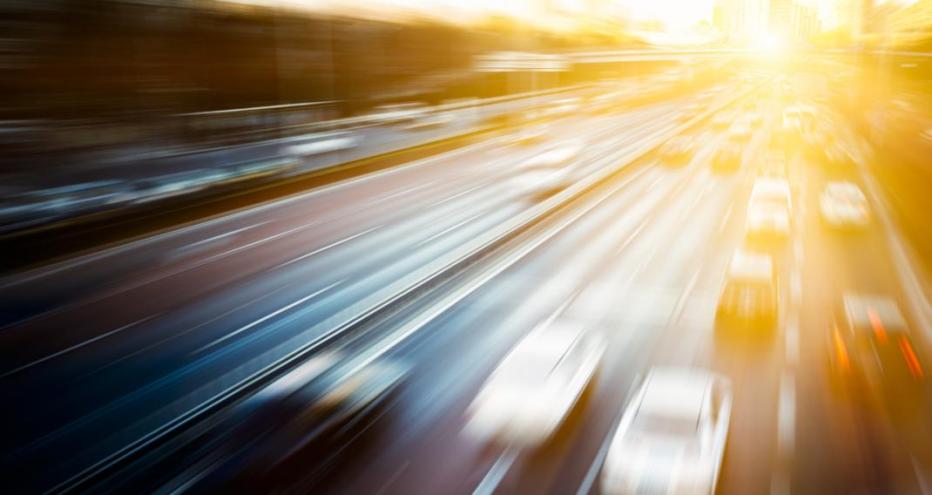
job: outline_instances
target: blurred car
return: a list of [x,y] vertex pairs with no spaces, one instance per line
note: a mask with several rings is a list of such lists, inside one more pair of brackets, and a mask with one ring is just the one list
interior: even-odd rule
[[442,113],[432,113],[434,114],[425,115],[418,118],[405,125],[404,129],[411,131],[418,131],[434,129],[442,127],[452,122],[452,118],[451,115]]
[[593,114],[599,114],[608,113],[612,111],[624,100],[625,94],[619,91],[613,91],[601,94],[600,94],[590,99],[588,103],[589,112]]
[[782,207],[789,211],[792,205],[792,196],[788,181],[782,178],[766,177],[755,179],[750,198],[750,203],[755,204],[760,204],[767,203]]
[[0,199],[0,225],[16,228],[69,216],[73,216],[115,207],[130,202],[134,197],[134,191],[129,183],[121,180],[101,180],[47,188],[19,190],[11,196]]
[[851,182],[830,182],[820,196],[819,204],[821,217],[825,225],[837,229],[862,229],[869,225],[871,219],[867,199],[858,185]]
[[822,162],[825,168],[832,172],[838,172],[845,173],[855,168],[855,161],[850,151],[839,141],[834,144],[825,146],[822,150]]
[[693,119],[702,114],[706,110],[703,104],[698,103],[694,103],[685,107],[677,116],[677,120],[681,122],[686,122]]
[[313,443],[340,438],[357,433],[384,411],[384,407],[403,383],[411,368],[404,362],[392,359],[380,359],[358,367],[352,366],[342,352],[325,352],[308,360],[259,391],[250,404],[253,412],[227,443],[227,463],[235,464],[225,466],[222,470],[253,481],[266,476],[271,469],[289,459]]
[[501,443],[527,448],[541,447],[554,435],[590,387],[599,368],[605,345],[600,337],[586,331],[579,323],[558,319],[549,324],[534,330],[517,344],[491,375],[470,407],[466,433],[484,442]]
[[283,153],[287,156],[298,158],[305,158],[330,153],[352,149],[358,146],[360,142],[360,138],[351,131],[338,131],[336,132],[322,133],[310,136],[305,136],[300,138],[303,142],[286,146]]
[[582,143],[575,141],[567,141],[553,147],[531,158],[518,169],[517,179],[519,187],[535,192],[551,192],[568,187],[573,182],[575,165],[583,148]]
[[723,113],[719,113],[712,119],[711,124],[713,128],[719,130],[723,130],[727,129],[731,126],[734,119],[732,115]]
[[840,322],[833,325],[829,334],[829,360],[830,375],[836,384],[856,393],[865,393],[871,395],[894,394],[898,400],[909,399],[904,396],[913,392],[924,382],[924,359],[914,345],[909,324],[895,301],[888,296],[851,293],[844,293],[843,298],[843,314]]
[[755,242],[781,241],[786,239],[790,235],[791,227],[790,215],[786,208],[774,203],[762,202],[751,202],[748,207],[746,219],[746,232],[748,240]]
[[746,122],[736,122],[728,129],[728,139],[737,142],[746,142],[752,138],[752,129]]
[[664,164],[669,165],[678,166],[687,165],[691,160],[694,154],[696,145],[694,137],[686,135],[684,136],[676,136],[666,141],[660,148],[659,153]]
[[765,157],[761,171],[761,175],[764,177],[778,179],[785,179],[787,176],[787,164],[785,156],[783,152],[779,150],[770,150]]
[[525,127],[509,136],[507,140],[509,144],[512,144],[522,146],[530,146],[545,142],[547,135],[543,128],[538,126],[536,127]]
[[746,220],[746,230],[747,238],[751,241],[780,241],[785,239],[789,236],[791,228],[791,195],[788,183],[785,179],[773,178],[758,178],[754,184],[748,206]]
[[653,368],[624,411],[602,468],[601,483],[603,493],[616,495],[629,494],[646,494],[711,495],[715,491],[727,442],[732,403],[731,383],[726,377],[703,370],[682,368]]
[[369,119],[376,124],[403,124],[411,122],[420,118],[425,114],[427,110],[426,106],[420,103],[412,102],[407,103],[402,103],[377,106],[369,116]]
[[738,250],[734,256],[730,264],[716,310],[716,328],[723,330],[746,330],[769,331],[775,329],[778,316],[778,292],[772,259],[769,255],[752,253]]
[[213,171],[206,169],[197,169],[189,171],[174,173],[138,180],[136,184],[137,196],[134,202],[143,203],[200,191],[208,187],[214,179]]
[[576,97],[560,98],[544,107],[540,112],[542,117],[562,117],[577,112],[581,106],[580,98]]
[[743,150],[741,146],[734,143],[726,143],[717,149],[712,158],[711,165],[711,169],[716,172],[734,172],[742,166]]

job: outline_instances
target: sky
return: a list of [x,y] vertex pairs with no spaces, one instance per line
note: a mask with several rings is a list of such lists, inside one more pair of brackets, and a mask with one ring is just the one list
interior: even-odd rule
[[[614,11],[621,11],[626,17],[638,20],[659,20],[667,29],[674,30],[686,28],[703,19],[710,20],[715,0],[229,0],[235,2],[294,6],[326,11],[351,12],[364,14],[389,16],[401,13],[422,13],[451,20],[465,22],[491,14],[500,14],[529,19],[534,22],[543,10],[542,5],[556,5],[569,12],[579,9],[588,4],[600,4]],[[826,17],[830,16],[834,5],[840,0],[797,0],[803,3],[816,5]],[[905,0],[887,0],[900,2]]]

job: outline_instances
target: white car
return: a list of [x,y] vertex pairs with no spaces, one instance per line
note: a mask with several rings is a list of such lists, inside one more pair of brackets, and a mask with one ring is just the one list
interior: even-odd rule
[[779,298],[772,257],[768,255],[739,250],[735,254],[730,264],[716,310],[716,327],[721,330],[744,329],[773,330],[777,321]]
[[790,215],[786,208],[778,204],[767,202],[751,202],[748,207],[746,222],[746,230],[748,238],[769,239],[784,239],[788,237],[791,229],[790,222]]
[[559,190],[569,186],[573,182],[574,167],[582,150],[582,144],[575,141],[569,141],[554,147],[531,158],[520,167],[516,178],[520,188],[536,192]]
[[601,472],[601,483],[603,494],[713,494],[715,490],[727,441],[732,402],[731,384],[727,378],[704,370],[681,368],[653,368],[629,404],[620,421]]
[[408,103],[393,104],[376,107],[369,117],[371,121],[377,124],[402,124],[411,122],[424,116],[427,110],[426,106],[419,103],[412,102]]
[[417,131],[440,128],[453,122],[452,116],[448,114],[438,113],[433,114],[425,115],[415,119],[404,126],[404,130]]
[[305,158],[340,151],[350,150],[356,147],[360,144],[360,137],[348,131],[336,131],[338,132],[320,133],[302,139],[303,142],[287,146],[284,151],[287,156],[298,158]]
[[471,437],[486,443],[498,443],[527,448],[541,447],[556,432],[590,386],[599,367],[604,351],[604,343],[600,337],[588,332],[576,322],[558,319],[534,330],[519,343],[503,360],[484,385],[469,409],[469,418],[465,432]]
[[837,228],[862,228],[870,224],[870,214],[867,200],[863,192],[856,184],[849,182],[833,182],[828,184],[820,197],[820,214],[826,225]]
[[748,206],[747,211],[746,225],[748,237],[761,239],[768,238],[784,239],[789,235],[791,226],[791,193],[787,180],[778,178],[760,178],[755,181]]
[[792,205],[790,188],[786,179],[778,178],[760,178],[755,180],[752,190],[750,203],[773,203],[783,205],[789,211]]
[[711,124],[714,129],[718,129],[722,130],[726,129],[731,126],[734,119],[732,115],[727,114],[719,113],[712,119]]
[[742,142],[750,140],[752,133],[752,129],[747,123],[741,122],[737,122],[730,127],[728,133],[728,138],[733,141]]
[[543,116],[552,117],[558,117],[571,114],[578,111],[580,107],[580,99],[576,97],[569,98],[564,98],[555,101],[542,110]]

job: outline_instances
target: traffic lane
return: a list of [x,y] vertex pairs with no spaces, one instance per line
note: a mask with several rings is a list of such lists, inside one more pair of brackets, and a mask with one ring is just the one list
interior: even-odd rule
[[[28,318],[87,297],[88,290],[99,292],[143,277],[155,270],[161,270],[160,266],[153,267],[153,260],[171,261],[170,256],[181,262],[185,258],[176,254],[186,250],[195,253],[247,237],[249,232],[241,233],[245,228],[257,235],[272,235],[275,230],[285,229],[299,222],[307,222],[309,218],[327,221],[344,218],[370,223],[382,221],[390,211],[399,216],[409,215],[426,201],[457,193],[466,174],[447,178],[435,172],[410,185],[405,182],[406,177],[397,177],[390,174],[375,175],[298,195],[276,203],[220,218],[136,243],[128,249],[118,249],[110,256],[90,256],[87,263],[67,262],[75,269],[58,271],[52,266],[50,276],[30,278],[32,274],[24,274],[25,283],[8,282],[4,292],[10,302],[9,319],[16,313],[19,319]],[[487,149],[471,150],[460,163],[481,163],[496,157]],[[445,161],[457,160],[458,156],[448,156]]]
[[[119,416],[118,414],[114,418],[113,410],[107,411],[99,410],[94,412],[93,416],[97,417],[98,420],[100,416],[112,417],[110,418],[116,420]],[[132,417],[133,410],[131,407],[129,411],[124,410],[127,408],[123,408],[123,411],[127,416]],[[184,370],[182,370],[180,374],[178,373],[172,373],[176,379],[180,376],[184,376]],[[136,404],[136,411],[140,407],[136,401],[133,402]],[[164,396],[159,400],[164,401]],[[107,407],[103,409],[108,409]]]
[[[68,365],[69,360],[83,368],[91,365],[105,367],[113,360],[129,358],[129,354],[156,344],[156,352],[185,352],[185,348],[178,338],[210,341],[222,337],[227,320],[221,321],[216,329],[208,324],[216,320],[216,316],[236,311],[235,317],[249,318],[257,312],[268,313],[287,304],[294,291],[288,291],[260,306],[254,302],[269,297],[269,291],[303,283],[327,284],[368,279],[375,286],[381,283],[372,275],[378,275],[382,281],[391,280],[391,273],[412,269],[420,259],[429,259],[515,214],[525,206],[520,202],[501,201],[507,185],[501,185],[485,191],[490,201],[480,202],[465,219],[449,227],[434,224],[452,212],[443,210],[432,211],[423,218],[402,228],[365,231],[310,251],[301,247],[305,240],[298,238],[286,247],[288,251],[303,253],[284,262],[256,277],[222,284],[222,290],[204,292],[187,304],[174,306],[170,298],[163,307],[157,293],[151,293],[145,299],[147,308],[155,318],[148,317],[135,325],[145,324],[149,327],[103,332],[106,338],[82,343],[80,348],[68,350],[86,357],[59,356],[54,360],[48,359],[55,354],[41,354],[36,359],[19,349],[6,374],[16,370],[25,388],[44,383],[44,373],[52,373],[51,383],[75,377],[73,373],[85,370],[73,369]],[[201,274],[223,282],[231,267],[225,266]],[[173,296],[186,293],[191,287],[186,285],[167,285]],[[282,250],[282,246],[272,246],[255,256],[267,257]],[[88,318],[97,318],[87,323],[103,326],[106,322],[103,316],[91,313]],[[109,323],[114,330],[128,324],[117,321]],[[117,308],[109,311],[109,318],[120,312]],[[160,331],[151,331],[150,327],[159,327]],[[254,263],[249,258],[240,263]],[[234,266],[231,273],[237,273],[238,266]]]
[[[2,337],[9,341],[38,339],[44,345],[35,347],[12,345],[7,348],[17,348],[17,353],[8,362],[12,370],[61,351],[55,349],[69,349],[99,335],[84,335],[77,331],[64,334],[56,330],[66,322],[91,321],[103,314],[115,318],[108,327],[117,328],[132,324],[159,312],[175,308],[177,300],[193,300],[227,284],[236,282],[248,275],[277,267],[360,235],[379,236],[405,233],[403,240],[416,240],[418,244],[476,217],[475,203],[494,210],[496,206],[488,200],[510,196],[521,200],[523,191],[500,190],[501,180],[494,177],[497,172],[508,178],[512,173],[506,167],[514,161],[506,157],[497,159],[505,170],[499,170],[495,162],[485,162],[492,170],[486,187],[477,186],[467,189],[470,195],[447,196],[431,204],[417,206],[417,212],[429,212],[406,222],[418,228],[403,224],[388,226],[394,218],[379,219],[375,209],[361,211],[357,218],[345,219],[338,213],[332,216],[339,224],[312,221],[284,231],[287,235],[281,239],[283,226],[274,225],[276,233],[267,235],[258,228],[251,232],[241,232],[236,244],[221,243],[194,250],[176,251],[164,256],[171,260],[164,266],[154,267],[149,279],[129,282],[113,291],[116,297],[97,297],[93,304],[57,314],[7,330]],[[643,125],[638,134],[625,135],[620,139],[605,141],[609,148],[626,143],[636,143],[655,129],[653,125]],[[362,223],[361,227],[373,226],[350,235],[340,229],[343,223]],[[599,157],[604,149],[587,150],[590,157]],[[309,252],[304,252],[308,243],[319,246]],[[408,211],[393,215],[400,221]],[[147,305],[140,307],[138,300],[147,300]],[[244,247],[251,248],[248,252],[237,253]],[[228,261],[222,258],[233,254],[237,255]],[[328,234],[322,228],[336,229]],[[179,274],[185,279],[172,279]],[[292,252],[281,246],[291,246]],[[369,233],[374,229],[380,229],[374,234]],[[165,286],[174,287],[165,292]],[[418,234],[425,237],[417,241]],[[185,283],[194,279],[198,283]],[[394,248],[403,246],[396,242]]]
[[[418,425],[422,424],[415,420],[418,418],[423,418],[425,415],[424,411],[417,411],[413,416],[413,418],[404,418],[404,420],[399,422],[407,426],[412,425]],[[424,402],[422,401],[418,404],[423,407],[432,407],[436,406],[436,401]],[[436,330],[430,329],[424,329],[421,333],[425,335],[435,335]],[[469,317],[479,316],[481,314],[470,311],[466,311],[465,315]],[[548,257],[544,262],[549,264],[558,261]],[[613,212],[603,212],[599,214],[602,219]],[[443,369],[445,373],[454,369],[444,365]],[[631,201],[640,196],[639,194],[628,195],[631,197]],[[512,285],[507,285],[508,290],[512,291],[516,288]],[[577,253],[572,256],[567,256],[566,258],[576,257],[577,258],[582,255]],[[492,300],[501,302],[499,298],[496,297]],[[585,230],[593,230],[592,225]],[[497,334],[488,335],[494,338]],[[541,263],[541,260],[536,263]],[[470,344],[470,349],[473,344]],[[483,340],[480,338],[476,340]]]
[[600,472],[613,434],[634,389],[653,366],[691,366],[696,364],[690,357],[699,343],[699,337],[707,337],[704,326],[714,310],[714,303],[721,277],[720,267],[731,255],[723,251],[716,228],[732,203],[732,185],[705,175],[702,186],[692,188],[693,199],[670,207],[665,219],[660,217],[655,222],[666,225],[657,229],[648,229],[631,248],[630,262],[615,269],[615,278],[592,285],[593,300],[578,308],[570,307],[570,311],[587,312],[599,306],[612,308],[602,326],[613,333],[599,386],[593,396],[592,407],[585,413],[579,435],[570,437],[563,449],[536,457],[502,482],[509,493],[600,493]]
[[[141,298],[140,293],[163,294],[162,287],[169,283],[177,283],[193,292],[186,295],[191,299],[231,281],[230,277],[243,277],[281,264],[279,258],[267,255],[274,250],[268,243],[285,244],[297,244],[295,253],[288,258],[294,259],[307,241],[317,244],[318,240],[303,237],[323,237],[324,248],[374,229],[388,230],[399,227],[387,225],[394,220],[400,220],[411,213],[404,211],[381,219],[375,208],[360,211],[358,217],[346,219],[340,213],[329,215],[341,224],[326,224],[324,220],[310,222],[284,231],[277,223],[268,223],[246,232],[235,232],[236,242],[231,245],[229,235],[220,236],[218,242],[196,243],[196,249],[185,248],[162,255],[168,260],[164,266],[154,266],[146,279],[128,281],[110,292],[128,302],[124,307],[129,311],[140,308],[132,302]],[[75,318],[75,311],[68,311],[27,323],[4,334],[5,338],[14,340],[19,336],[33,338],[44,329],[52,334],[47,343],[63,338],[67,339],[61,348],[66,349],[78,344],[81,338],[94,338],[79,333],[57,334],[55,320],[84,321],[81,317]],[[451,196],[447,196],[431,204],[417,206],[415,213],[438,208],[442,203],[446,209],[454,204],[467,205],[483,201],[481,195],[490,189],[481,184]],[[637,134],[626,134],[620,139],[600,142],[609,149],[629,143],[635,143],[649,135],[656,129],[653,125],[642,125]],[[79,309],[95,317],[102,308],[104,315],[114,305],[115,299],[104,294],[90,298],[95,304]],[[513,159],[499,157],[498,162],[486,162],[492,171],[493,178],[486,181],[494,184],[501,181],[493,176],[499,172],[505,177],[514,173],[507,170]],[[226,264],[239,263],[235,270],[225,271],[218,267],[205,267],[207,263],[224,262],[222,258],[234,254],[238,255]],[[360,223],[366,229],[351,235],[338,229],[344,223]],[[462,222],[459,217],[468,209],[461,209],[441,217],[455,226]],[[42,357],[31,355],[27,352],[18,355],[19,362],[11,361],[12,368]],[[215,280],[203,277],[203,270],[220,270],[225,276]],[[132,317],[122,318],[119,326],[130,324],[148,316],[136,314]],[[189,280],[197,280],[198,284],[184,285],[184,281],[176,281],[169,278],[179,275]],[[597,157],[607,149],[604,147],[586,151],[589,157]],[[316,229],[337,228],[330,236]],[[274,228],[273,233],[262,231],[263,227]],[[242,258],[252,256],[248,263],[242,263]],[[54,350],[43,348],[42,352],[53,354]],[[251,252],[237,253],[247,247]],[[150,303],[145,309],[155,311]],[[427,236],[433,235],[429,230],[424,232]],[[464,191],[476,197],[465,196]]]
[[[192,305],[200,299],[222,292],[230,285],[245,284],[270,272],[277,272],[304,260],[343,249],[346,245],[372,238],[382,241],[386,248],[373,244],[373,251],[355,260],[355,264],[396,258],[420,242],[485,212],[490,212],[503,219],[495,210],[515,212],[515,208],[504,208],[511,203],[520,203],[520,197],[502,184],[494,184],[442,204],[435,202],[432,208],[419,208],[420,214],[389,224],[382,224],[376,214],[358,231],[349,230],[355,226],[336,217],[333,221],[300,223],[295,226],[273,224],[274,233],[242,233],[235,244],[218,244],[195,252],[165,253],[173,259],[164,264],[155,263],[143,279],[129,280],[105,293],[95,295],[85,303],[63,308],[47,316],[5,329],[0,338],[3,343],[4,373],[99,337],[115,329],[163,312],[176,311]],[[336,272],[355,265],[340,264],[329,268],[327,272]],[[62,332],[61,328],[70,328],[71,332]],[[111,345],[102,340],[98,345]]]
[[[118,334],[25,370],[5,380],[4,391],[17,399],[15,412],[23,416],[23,426],[13,437],[33,441],[68,430],[64,438],[70,442],[95,433],[94,423],[114,430],[145,415],[147,409],[170,403],[198,384],[210,383],[239,363],[283,343],[313,325],[350,307],[377,288],[385,286],[419,267],[422,259],[432,259],[517,212],[519,206],[503,206],[446,236],[420,246],[400,246],[404,232],[385,238],[364,239],[316,258],[308,258],[262,278],[218,293],[160,317],[142,322],[133,331]],[[351,267],[346,273],[333,269],[334,265]],[[48,400],[52,400],[61,407],[49,408]],[[73,423],[84,425],[70,433]],[[389,254],[384,247],[399,245]]]
[[423,331],[402,350],[404,356],[418,366],[392,421],[398,430],[380,441],[324,485],[324,489],[350,493],[376,492],[388,481],[392,481],[391,494],[411,491],[470,492],[477,484],[500,452],[485,449],[462,435],[466,409],[484,379],[521,336],[571,299],[578,287],[585,284],[588,272],[602,268],[609,263],[606,259],[626,237],[637,234],[650,212],[662,202],[670,190],[656,174],[644,175],[643,186],[623,195],[629,198],[611,207],[600,208],[592,215],[600,218],[593,228],[583,230],[576,226],[539,254],[508,271]]
[[[806,248],[807,260],[804,272],[804,302],[801,347],[801,364],[809,380],[799,385],[801,458],[796,469],[796,483],[802,493],[820,493],[821,488],[842,491],[870,490],[891,493],[919,493],[920,476],[924,478],[929,466],[929,447],[932,437],[925,420],[932,411],[928,406],[928,391],[917,403],[904,396],[890,397],[895,401],[873,404],[847,392],[831,379],[828,358],[834,351],[828,336],[834,323],[842,324],[839,313],[842,295],[847,292],[870,294],[886,294],[900,301],[903,296],[885,237],[875,224],[866,232],[846,233],[830,230],[819,220],[818,196],[829,179],[814,162],[807,168],[809,179],[807,204],[811,205]],[[855,176],[839,177],[833,174],[832,179],[856,180]],[[820,432],[818,443],[812,437],[812,432]]]
[[[544,149],[550,143],[524,149],[513,147],[502,148],[509,138],[505,137],[386,170],[217,219],[168,233],[99,255],[92,255],[45,269],[7,278],[0,289],[4,297],[4,324],[34,316],[80,299],[97,288],[105,289],[143,276],[151,270],[152,260],[184,249],[201,249],[211,244],[228,243],[234,238],[228,234],[245,229],[259,233],[280,222],[290,225],[292,220],[307,221],[308,214],[341,217],[353,215],[362,223],[376,221],[389,210],[402,217],[424,205],[423,201],[437,200],[489,182],[495,173],[507,171],[507,167],[488,167],[511,155],[516,163]],[[604,132],[607,127],[621,134],[667,117],[676,107],[676,103],[665,103],[621,115],[595,118],[588,116],[560,119],[558,128],[550,127],[553,137],[570,136],[612,136]]]
[[[614,376],[630,383],[636,372],[627,373],[633,361],[643,361],[645,356],[640,341],[650,341],[669,314],[676,292],[640,280],[650,278],[650,268],[667,254],[651,232],[658,228],[664,233],[661,245],[677,245],[678,256],[687,257],[693,245],[674,242],[682,231],[683,212],[713,196],[709,182],[699,188],[691,174],[684,180],[682,172],[653,168],[652,173],[661,173],[662,180],[653,179],[650,189],[661,196],[644,199],[635,206],[638,216],[621,213],[605,230],[616,233],[607,251],[608,257],[592,261],[598,268],[600,282],[590,283],[563,313],[581,319],[595,330],[605,331],[611,342],[606,362],[592,397],[593,402],[621,399]],[[377,491],[386,480],[391,480],[391,493],[401,493],[415,488],[448,492],[472,491],[492,467],[502,465],[501,451],[490,452],[462,437],[463,414],[478,385],[514,340],[510,340],[492,354],[480,343],[475,356],[463,356],[465,363],[485,363],[485,370],[475,370],[475,378],[465,378],[466,371],[452,362],[457,357],[438,355],[437,350],[430,351],[425,359],[438,369],[423,373],[425,390],[409,399],[426,405],[410,414],[397,413],[395,422],[404,425],[404,432],[371,450],[376,458],[354,461],[352,466],[365,466],[365,474],[351,468],[334,482],[335,490],[352,493]],[[537,268],[527,276],[533,280],[550,280],[537,282],[538,292],[527,295],[528,290],[518,286],[516,296],[495,298],[514,308],[514,297],[521,301],[514,315],[544,307],[554,310],[567,301],[567,292],[580,285],[579,270],[569,265],[566,275],[560,268],[546,266]],[[554,469],[544,468],[545,459],[522,455],[508,462],[522,465],[513,472],[509,467],[500,483],[507,490],[540,492],[554,483],[567,483],[563,480],[544,481]],[[617,407],[595,407],[586,410],[580,429],[606,429],[617,412]],[[444,328],[469,328],[467,338],[483,340],[477,331],[494,332],[490,339],[507,332],[499,329],[486,329],[496,323],[482,325],[445,323]],[[566,442],[547,454],[549,461],[569,462],[565,448],[576,449],[577,438],[567,434]],[[567,242],[584,246],[602,239],[567,235]],[[680,277],[677,268],[671,268],[666,275],[685,283],[689,276]],[[609,310],[628,300],[634,301],[618,314],[610,314]],[[605,435],[603,431],[581,435],[599,440]],[[704,209],[713,218],[722,213],[714,208]],[[704,222],[696,222],[694,231],[704,231]],[[473,310],[464,314],[474,318],[483,312]],[[496,321],[507,321],[511,316],[501,315]],[[579,482],[585,473],[577,473],[574,482]],[[508,278],[493,285],[510,284]],[[521,334],[534,325],[526,323]],[[573,450],[573,457],[587,458]],[[600,415],[601,423],[594,421],[593,415]],[[372,468],[380,465],[380,475]],[[413,442],[423,446],[408,447]]]

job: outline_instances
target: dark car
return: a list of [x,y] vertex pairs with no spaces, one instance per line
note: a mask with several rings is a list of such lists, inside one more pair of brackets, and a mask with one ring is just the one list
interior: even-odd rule
[[329,352],[315,356],[263,388],[236,410],[236,414],[206,435],[193,456],[193,462],[169,482],[169,486],[187,486],[203,492],[229,492],[232,487],[249,491],[254,487],[268,487],[267,483],[302,474],[294,465],[305,462],[310,455],[332,456],[333,446],[370,429],[407,375],[410,367],[398,361],[384,359],[361,364],[337,352]]

